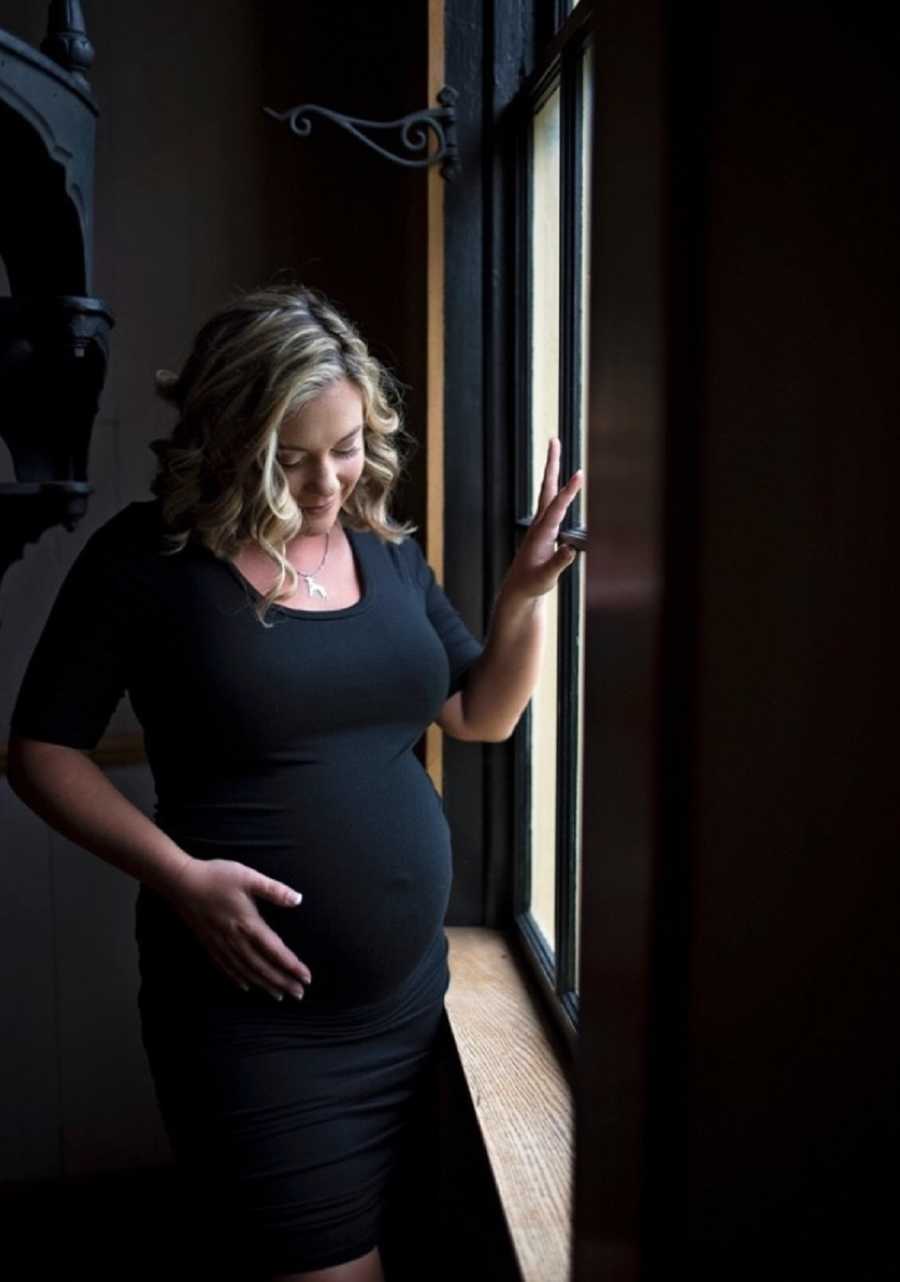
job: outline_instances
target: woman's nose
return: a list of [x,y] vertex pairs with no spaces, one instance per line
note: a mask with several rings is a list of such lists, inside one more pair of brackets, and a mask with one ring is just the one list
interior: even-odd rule
[[337,468],[333,461],[323,461],[320,465],[313,460],[310,464],[306,477],[306,488],[327,498],[340,489]]

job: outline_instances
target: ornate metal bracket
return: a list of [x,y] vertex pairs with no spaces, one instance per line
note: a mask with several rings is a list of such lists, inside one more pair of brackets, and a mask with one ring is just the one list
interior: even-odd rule
[[[288,121],[291,131],[301,137],[308,136],[313,128],[309,115],[315,113],[335,122],[371,148],[395,163],[409,167],[422,168],[441,163],[441,176],[448,180],[456,178],[460,172],[456,133],[456,115],[455,106],[458,95],[453,88],[446,86],[439,91],[437,98],[442,107],[414,112],[397,120],[382,122],[346,116],[324,107],[311,104],[302,104],[280,113],[268,107],[262,108],[266,114],[279,121]],[[403,146],[409,151],[420,150],[427,146],[429,128],[434,132],[438,143],[437,151],[423,159],[411,159],[393,154],[362,133],[356,126],[361,126],[373,129],[401,128]]]

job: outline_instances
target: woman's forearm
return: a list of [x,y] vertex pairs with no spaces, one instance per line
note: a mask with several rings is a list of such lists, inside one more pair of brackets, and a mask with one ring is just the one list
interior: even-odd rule
[[462,705],[467,728],[474,738],[485,741],[501,741],[511,736],[537,685],[546,625],[546,597],[522,597],[501,589],[495,602],[483,652],[468,671],[463,694]]
[[58,832],[85,849],[167,897],[174,892],[180,872],[195,861],[111,783],[102,770],[79,749],[14,737],[9,746],[8,775],[10,786],[21,800]]

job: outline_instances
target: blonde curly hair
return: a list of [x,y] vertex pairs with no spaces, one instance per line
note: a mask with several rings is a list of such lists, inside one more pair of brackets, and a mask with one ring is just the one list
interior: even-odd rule
[[149,442],[160,466],[149,488],[160,499],[166,555],[177,554],[195,537],[219,558],[231,558],[250,541],[272,558],[280,574],[255,611],[263,626],[269,605],[294,595],[300,578],[286,557],[286,544],[303,528],[304,518],[276,456],[281,422],[338,380],[348,378],[363,396],[365,467],[342,510],[346,524],[357,531],[372,531],[385,541],[400,543],[419,527],[393,521],[387,505],[405,464],[398,444],[415,444],[402,425],[400,384],[370,352],[354,325],[318,290],[298,284],[282,284],[239,292],[201,327],[180,375],[161,369],[155,375],[156,394],[178,409],[179,417],[169,436]]

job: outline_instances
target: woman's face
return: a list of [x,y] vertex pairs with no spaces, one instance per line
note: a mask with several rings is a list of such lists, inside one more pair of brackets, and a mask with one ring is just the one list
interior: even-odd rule
[[333,384],[294,414],[282,419],[276,458],[287,476],[291,493],[303,512],[304,522],[303,535],[311,536],[325,533],[336,522],[340,510],[360,478],[365,463],[363,398],[354,384],[346,378]]

